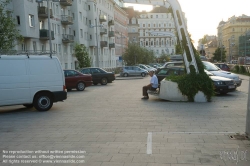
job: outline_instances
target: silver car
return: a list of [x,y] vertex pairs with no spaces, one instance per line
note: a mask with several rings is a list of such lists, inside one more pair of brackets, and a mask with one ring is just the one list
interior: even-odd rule
[[133,76],[139,76],[137,75],[144,77],[148,74],[148,71],[144,69],[139,68],[141,67],[135,66],[124,66],[126,67],[122,67],[122,72],[121,70],[120,76],[124,77]]
[[226,71],[221,70],[221,69],[212,63],[211,62],[203,61],[202,62],[206,70],[213,74],[213,75],[218,76],[224,77],[234,80],[238,87],[241,86],[242,81],[237,74],[236,74]]

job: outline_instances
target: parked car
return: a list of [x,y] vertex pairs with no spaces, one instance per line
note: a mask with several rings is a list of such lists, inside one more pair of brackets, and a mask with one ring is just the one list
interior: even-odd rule
[[125,66],[124,68],[123,66],[120,74],[120,76],[129,77],[127,76],[131,76],[142,75],[140,76],[145,77],[148,73],[148,71],[137,66]]
[[108,83],[113,83],[111,82],[115,80],[115,74],[111,72],[108,72],[103,69],[96,67],[91,67],[87,68],[83,68],[79,70],[81,73],[86,74],[91,74],[92,78],[93,84],[96,85],[99,83],[102,85],[106,85]]
[[144,65],[149,68],[149,71],[155,71],[153,72],[157,71],[157,69],[148,65]]
[[184,66],[171,66],[173,67],[161,68],[155,73],[158,79],[159,84],[164,78],[166,78],[167,76],[174,75],[183,75],[185,73]]
[[161,64],[157,63],[150,63],[149,66],[156,68],[156,69],[162,66]]
[[239,77],[239,76],[233,73],[226,71],[221,70],[221,69],[212,63],[207,61],[202,61],[204,65],[206,70],[212,73],[213,75],[218,76],[225,77],[231,79],[233,79],[237,85],[238,86],[240,86],[242,82],[242,81]]
[[[160,67],[160,68],[167,68],[167,67],[172,67],[172,66],[184,66],[184,62],[183,61],[172,61],[172,62],[167,62],[164,65],[162,65],[162,67]],[[159,69],[159,68],[158,69]]]
[[[214,84],[214,91],[219,94],[225,94],[229,92],[235,91],[237,86],[236,85],[235,81],[231,79],[225,78],[226,77],[215,76],[211,73],[205,70],[205,71],[209,76],[212,80]],[[164,68],[160,69],[158,73],[156,75],[159,81],[159,82],[168,76],[173,75],[181,75],[185,74],[185,71],[183,66],[175,66],[177,67],[172,67]]]
[[79,91],[83,91],[85,88],[86,87],[91,86],[93,82],[92,81],[92,76],[87,74],[83,74],[75,70],[64,70],[65,81],[67,90],[76,89]]
[[0,58],[0,106],[15,105],[22,105],[28,108],[30,108],[34,106],[36,110],[41,111],[48,111],[52,107],[54,102],[62,101],[67,99],[67,92],[65,86],[65,80],[62,68],[59,60],[56,56],[38,55],[1,55]]
[[224,63],[216,63],[214,64],[222,70],[226,71],[230,71],[230,69],[228,65]]
[[219,94],[227,94],[228,92],[232,92],[236,90],[237,86],[237,85],[234,80],[223,77],[218,76],[214,76],[210,71],[209,73],[206,69],[205,71],[212,80],[214,84],[214,91]]
[[142,64],[137,64],[136,66],[140,67],[140,68],[148,71],[149,73],[150,70],[146,65]]

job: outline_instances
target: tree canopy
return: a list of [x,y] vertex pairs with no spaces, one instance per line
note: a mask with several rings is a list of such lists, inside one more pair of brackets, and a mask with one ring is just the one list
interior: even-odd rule
[[226,62],[226,52],[224,48],[217,48],[213,54],[215,56],[211,58],[213,59],[211,60],[215,61],[220,62],[218,61]]
[[74,48],[75,50],[75,55],[78,61],[79,65],[78,67],[80,68],[89,67],[91,66],[90,59],[86,46],[78,44],[76,44]]
[[22,41],[23,39],[23,38],[19,33],[19,32],[16,28],[15,20],[14,19],[11,15],[12,15],[12,11],[6,10],[6,7],[10,1],[11,0],[4,0],[0,2],[0,50],[2,50],[7,51],[12,49],[16,44],[15,40],[16,41]]
[[144,64],[148,64],[154,62],[155,62],[156,58],[153,51],[150,51],[145,48],[143,48],[136,44],[129,44],[125,51],[123,55],[123,60],[125,61],[126,65]]

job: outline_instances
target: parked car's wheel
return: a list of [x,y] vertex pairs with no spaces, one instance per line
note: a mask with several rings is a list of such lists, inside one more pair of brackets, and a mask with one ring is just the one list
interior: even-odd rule
[[101,85],[106,85],[108,81],[107,78],[102,78],[101,81]]
[[146,74],[145,73],[141,73],[141,76],[144,77],[145,77]]
[[50,93],[46,92],[42,92],[44,93],[38,93],[35,97],[33,103],[34,107],[39,111],[47,111],[52,107],[53,103],[53,101]]
[[33,104],[23,104],[23,106],[25,106],[27,108],[32,108],[33,106]]
[[99,84],[95,82],[96,83],[92,83],[95,85]]
[[85,88],[85,84],[83,82],[79,82],[77,85],[76,89],[79,91],[83,91]]
[[128,73],[124,73],[123,77],[124,75],[124,77],[128,77]]

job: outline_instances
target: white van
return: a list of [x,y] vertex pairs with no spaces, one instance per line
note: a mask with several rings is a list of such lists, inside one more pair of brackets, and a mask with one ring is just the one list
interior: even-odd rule
[[60,62],[57,57],[53,56],[39,55],[0,55],[0,106],[15,105],[23,105],[27,107],[35,107],[39,111],[45,111],[49,110],[52,106],[53,102],[64,101],[67,97],[67,93],[65,87],[65,80],[63,71]]

